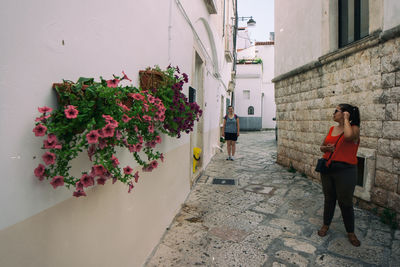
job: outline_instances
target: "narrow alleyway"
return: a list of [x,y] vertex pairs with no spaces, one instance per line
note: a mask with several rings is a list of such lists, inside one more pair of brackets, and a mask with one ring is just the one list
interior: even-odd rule
[[[323,196],[320,185],[309,180],[298,173],[291,173],[285,168],[276,164],[276,145],[274,132],[243,132],[239,139],[236,161],[225,161],[226,153],[217,153],[196,185],[153,254],[145,266],[194,266],[198,265],[211,266],[387,266],[400,266],[400,231],[393,232],[387,225],[381,223],[378,217],[366,211],[355,208],[356,222],[356,233],[362,243],[361,247],[355,248],[348,243],[338,207],[328,235],[322,239],[316,232],[322,221]],[[214,178],[235,180],[236,185],[221,185],[211,184]]]

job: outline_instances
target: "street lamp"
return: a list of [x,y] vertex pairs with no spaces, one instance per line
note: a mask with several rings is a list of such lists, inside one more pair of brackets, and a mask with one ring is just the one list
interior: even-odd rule
[[244,21],[248,19],[247,24],[248,27],[254,27],[256,26],[256,22],[253,18],[252,16],[248,17],[238,17],[238,21]]

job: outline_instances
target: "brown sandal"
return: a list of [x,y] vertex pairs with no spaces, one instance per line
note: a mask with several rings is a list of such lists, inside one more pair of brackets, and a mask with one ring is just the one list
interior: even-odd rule
[[354,233],[348,233],[348,237],[349,241],[353,246],[358,247],[361,245],[361,242],[359,241]]
[[329,231],[329,226],[327,225],[323,225],[320,230],[317,231],[319,232],[317,232],[319,236],[323,237],[326,236],[328,229]]

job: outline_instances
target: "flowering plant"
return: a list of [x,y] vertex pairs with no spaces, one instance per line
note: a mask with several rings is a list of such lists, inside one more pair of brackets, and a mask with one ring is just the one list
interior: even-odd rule
[[[55,86],[59,99],[60,107],[55,110],[45,106],[37,109],[42,115],[36,118],[36,122],[33,131],[37,137],[45,137],[42,148],[47,151],[41,156],[45,164],[39,164],[34,171],[35,176],[40,180],[48,179],[53,187],[63,186],[76,188],[73,195],[77,197],[86,196],[85,189],[96,184],[104,185],[109,178],[114,183],[118,180],[129,186],[128,193],[134,188],[133,181],[138,182],[139,175],[137,171],[135,174],[130,166],[120,167],[120,163],[116,155],[116,147],[127,148],[133,155],[134,159],[142,166],[142,171],[151,171],[158,166],[158,160],[163,161],[163,154],[155,150],[156,145],[162,142],[159,131],[179,136],[182,130],[188,131],[194,125],[188,121],[199,116],[184,114],[184,124],[181,119],[177,124],[169,125],[175,120],[170,116],[175,116],[177,111],[170,112],[166,109],[177,102],[187,104],[186,99],[182,93],[171,96],[172,101],[157,88],[150,91],[130,86],[120,86],[121,81],[130,80],[123,71],[123,77],[114,76],[112,80],[105,80],[100,76],[100,82],[96,82],[93,78],[81,78],[75,83],[67,81]],[[70,176],[71,161],[85,151],[93,165],[82,172],[80,177]],[[192,105],[179,107],[183,110],[192,110]],[[178,97],[185,98],[179,101]],[[181,79],[175,78],[179,83]]]
[[154,68],[149,68],[147,69],[162,74],[162,81],[158,83],[158,87],[149,88],[151,94],[160,99],[164,103],[166,110],[165,115],[166,118],[163,122],[163,126],[160,130],[164,133],[174,137],[180,137],[182,132],[188,133],[193,131],[194,121],[199,119],[202,114],[202,111],[197,103],[190,103],[187,98],[182,92],[184,84],[188,82],[188,75],[185,73],[180,73],[179,67],[168,66],[166,70],[162,70],[157,66]]

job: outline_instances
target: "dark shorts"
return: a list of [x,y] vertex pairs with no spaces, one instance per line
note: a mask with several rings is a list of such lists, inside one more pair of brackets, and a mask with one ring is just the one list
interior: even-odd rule
[[229,133],[225,132],[225,140],[237,141],[237,133]]

